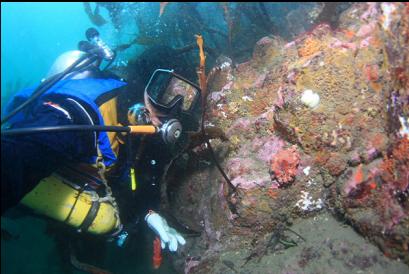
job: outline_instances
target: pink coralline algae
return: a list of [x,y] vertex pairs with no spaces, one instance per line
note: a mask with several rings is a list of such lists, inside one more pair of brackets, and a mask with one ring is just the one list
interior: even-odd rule
[[376,26],[376,22],[371,22],[371,23],[364,25],[359,29],[356,35],[359,37],[365,37],[371,34],[374,30]]
[[254,88],[262,88],[264,84],[267,74],[268,73],[264,73],[259,76],[258,77],[256,80],[253,85]]
[[362,166],[362,164],[360,164],[355,171],[355,172],[347,183],[345,184],[344,191],[347,195],[351,193],[354,189],[357,189],[359,184],[363,183],[365,176]]
[[267,184],[269,180],[268,175],[264,177],[250,178],[253,177],[251,174],[250,175],[246,176],[248,175],[240,176],[235,178],[231,181],[234,186],[239,188],[247,190],[259,187],[263,187]]
[[330,45],[331,48],[337,48],[350,49],[354,51],[357,49],[357,45],[356,44],[351,42],[347,42],[341,41],[337,39],[333,39],[333,41]]
[[257,171],[257,165],[256,161],[255,161],[250,158],[233,158],[228,160],[226,164],[226,169],[233,185],[242,189],[248,190],[253,188],[260,187],[265,185],[269,182],[269,178],[267,173],[265,176]]
[[[274,105],[280,108],[284,108],[283,107],[285,103],[283,92],[283,90],[281,86],[280,86],[277,92],[277,98],[275,102],[274,101]],[[294,81],[295,84],[295,78],[296,73],[295,72],[291,72],[288,77],[289,81]],[[292,79],[293,77],[294,79]]]
[[277,181],[281,187],[282,185],[288,184],[293,181],[297,173],[297,168],[300,162],[300,156],[297,151],[296,146],[292,146],[291,148],[279,151],[271,160],[271,169],[272,179]]
[[227,167],[228,173],[230,177],[234,178],[250,173],[254,165],[254,161],[250,159],[232,158],[227,163]]
[[361,15],[360,19],[363,20],[367,20],[371,18],[374,18],[377,14],[377,4],[375,3],[367,3],[368,8],[365,12],[365,13]]
[[267,162],[277,154],[282,148],[285,144],[283,140],[278,137],[274,136],[270,136],[266,137],[260,138],[255,138],[252,143],[252,150],[256,152],[257,154],[257,158],[265,162]]
[[377,205],[378,209],[380,212],[382,218],[384,229],[389,230],[391,230],[395,225],[399,224],[402,220],[402,219],[407,217],[407,214],[403,208],[399,205],[391,194],[390,192],[382,192],[380,195],[380,199]]
[[227,136],[230,137],[235,134],[240,133],[247,132],[250,130],[253,123],[253,120],[245,118],[238,118],[227,131]]
[[263,46],[270,45],[272,43],[273,39],[267,36],[262,38],[257,42],[258,47],[259,46]]

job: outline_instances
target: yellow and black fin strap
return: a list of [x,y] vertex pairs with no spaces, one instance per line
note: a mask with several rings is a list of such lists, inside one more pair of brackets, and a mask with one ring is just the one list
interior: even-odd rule
[[92,201],[92,203],[90,208],[87,214],[79,228],[79,232],[83,232],[88,230],[89,226],[92,224],[96,217],[100,207],[100,203],[97,199],[97,201]]

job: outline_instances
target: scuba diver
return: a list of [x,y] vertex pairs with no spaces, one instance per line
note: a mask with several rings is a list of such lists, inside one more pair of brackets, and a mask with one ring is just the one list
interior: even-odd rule
[[[113,197],[109,178],[115,174],[123,173],[126,181],[131,183],[131,192],[139,192],[139,196],[144,198],[140,209],[147,224],[160,237],[162,249],[167,247],[173,252],[181,245],[185,245],[185,239],[156,212],[159,190],[160,173],[171,156],[182,147],[187,138],[187,132],[199,130],[198,113],[200,106],[200,87],[170,70],[157,69],[146,85],[142,102],[132,102],[125,118],[119,117],[118,98],[124,92],[125,82],[107,70],[117,54],[104,43],[96,29],[91,28],[86,31],[87,41],[79,42],[79,50],[70,51],[59,56],[39,86],[22,90],[11,99],[2,118],[1,145],[1,165],[2,215],[8,209],[20,203],[40,213],[74,227],[77,231],[106,236],[122,246],[128,235],[126,226],[121,222],[118,203],[121,197]],[[125,161],[120,161],[121,151],[125,151]],[[109,62],[104,69],[100,69],[102,62]],[[150,199],[153,192],[157,197]],[[133,150],[131,145],[137,143]]]

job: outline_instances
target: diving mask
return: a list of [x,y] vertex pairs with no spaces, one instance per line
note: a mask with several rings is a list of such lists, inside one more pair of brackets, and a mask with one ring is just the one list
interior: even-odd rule
[[195,109],[200,98],[200,89],[197,85],[177,74],[173,70],[157,69],[151,77],[145,89],[145,93],[154,107],[161,112],[168,113],[180,110],[187,112],[191,112]]

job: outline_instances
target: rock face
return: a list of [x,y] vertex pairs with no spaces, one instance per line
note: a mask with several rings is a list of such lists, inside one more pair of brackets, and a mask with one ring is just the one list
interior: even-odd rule
[[[186,226],[201,233],[200,237],[189,238],[183,252],[175,263],[178,268],[186,273],[225,273],[229,272],[258,273],[250,262],[257,262],[265,270],[268,263],[263,257],[281,248],[292,248],[300,254],[298,268],[322,257],[312,249],[301,248],[300,239],[291,242],[281,228],[329,212],[350,224],[362,235],[378,246],[387,257],[399,258],[409,265],[409,139],[404,134],[406,125],[402,122],[409,116],[408,46],[409,6],[402,3],[362,3],[353,5],[342,14],[336,31],[324,23],[288,43],[277,37],[266,37],[256,43],[252,60],[233,67],[226,57],[219,67],[219,73],[210,84],[206,124],[222,128],[230,141],[211,140],[217,157],[237,191],[232,190],[211,162],[211,158],[204,146],[195,148],[174,161],[167,173],[168,186],[164,191],[164,207]],[[319,96],[319,104],[312,109],[300,102],[304,90],[311,90]],[[348,259],[350,269],[366,270],[368,264],[377,264],[370,257],[354,262]],[[219,258],[243,248],[248,250],[246,257],[236,258],[234,263]],[[341,249],[331,258],[345,258]],[[356,247],[347,252],[363,252]],[[387,260],[384,265],[388,266],[393,263]],[[284,266],[278,272],[288,269]]]

